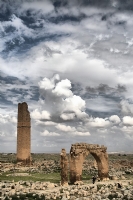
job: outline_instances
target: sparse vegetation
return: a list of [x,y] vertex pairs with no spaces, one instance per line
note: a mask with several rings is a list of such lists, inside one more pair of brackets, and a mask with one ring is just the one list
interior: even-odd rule
[[[114,182],[107,184],[104,182],[96,182],[92,187],[92,176],[97,175],[98,171],[96,166],[94,164],[95,159],[91,156],[87,156],[84,162],[83,167],[82,181],[85,182],[83,186],[74,185],[70,185],[64,189],[65,188],[58,187],[61,179],[60,174],[60,154],[32,154],[32,159],[34,160],[33,165],[29,166],[21,166],[20,164],[16,164],[16,154],[0,154],[1,166],[1,174],[0,178],[1,188],[2,193],[1,194],[4,200],[54,200],[60,200],[66,195],[72,199],[85,197],[89,198],[93,195],[95,200],[100,194],[102,200],[106,197],[111,200],[116,199],[124,199],[122,200],[131,199],[133,191],[133,155],[115,154],[109,154],[109,164],[110,172],[114,175],[118,177],[124,174],[126,185],[122,185],[122,190],[118,186],[118,182]],[[118,193],[122,197],[118,198]],[[11,190],[15,192],[10,194],[10,193]],[[122,192],[121,191],[126,191],[126,193]],[[116,173],[120,173],[119,175]]]
[[[39,196],[38,194],[28,193],[27,194],[23,194],[17,195],[17,194],[10,196],[11,200],[23,200],[27,199],[30,200],[35,200],[33,199],[38,200],[45,200],[45,196],[43,195]],[[5,197],[7,198],[9,197]],[[8,200],[10,199],[6,199]]]
[[0,181],[5,180],[11,181],[15,181],[16,182],[21,180],[24,181],[48,181],[54,183],[59,183],[60,179],[60,174],[58,173],[45,174],[43,173],[31,173],[30,176],[10,176],[10,173],[2,173],[2,175],[0,177]]

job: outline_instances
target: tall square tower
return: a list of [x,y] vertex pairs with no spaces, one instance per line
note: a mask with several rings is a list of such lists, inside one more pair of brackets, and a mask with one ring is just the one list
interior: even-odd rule
[[24,163],[25,164],[29,164],[31,161],[31,123],[30,114],[28,110],[28,106],[26,102],[23,102],[18,104],[18,115],[17,132],[17,161],[20,161]]

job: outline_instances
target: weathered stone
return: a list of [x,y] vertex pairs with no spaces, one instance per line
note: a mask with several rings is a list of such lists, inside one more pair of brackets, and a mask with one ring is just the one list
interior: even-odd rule
[[31,161],[31,154],[30,150],[31,146],[31,138],[30,133],[31,125],[30,118],[30,114],[28,110],[28,106],[27,103],[23,102],[18,104],[18,116],[17,133],[17,161],[25,163],[25,164],[29,164]]
[[98,175],[101,180],[108,180],[108,156],[106,152],[106,150],[107,148],[102,145],[102,146],[90,144],[82,143],[75,143],[77,144],[72,144],[70,151],[70,181],[72,184],[76,182],[77,181],[81,181],[82,179],[82,166],[86,156],[90,153],[96,160],[98,168]]
[[61,157],[60,165],[61,169],[61,185],[66,186],[68,185],[68,160],[65,149],[62,149],[61,154],[60,153]]

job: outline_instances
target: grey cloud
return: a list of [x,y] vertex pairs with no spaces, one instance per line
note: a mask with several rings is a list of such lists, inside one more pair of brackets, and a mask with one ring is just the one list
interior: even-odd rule
[[132,99],[126,99],[128,100],[124,99],[120,102],[121,112],[123,115],[133,116],[133,103]]
[[0,84],[1,88],[0,90],[1,94],[0,101],[2,108],[5,105],[11,105],[15,104],[16,105],[20,102],[32,100],[39,100],[39,90],[37,86],[35,86],[31,83],[26,80],[26,81],[21,80],[16,77],[10,76],[6,76],[4,73],[1,77],[0,75]]
[[[42,136],[39,134],[47,129],[50,132],[57,132],[56,125],[50,126],[46,126],[42,124],[36,124],[32,118],[32,149],[34,152],[55,151],[59,151],[60,146],[65,147],[69,150],[71,143],[80,142],[97,143],[106,145],[110,151],[122,151],[123,148],[126,151],[132,150],[131,145],[133,139],[129,130],[125,133],[121,123],[115,130],[113,123],[105,131],[105,128],[98,129],[86,126],[86,121],[91,116],[98,118],[108,118],[112,115],[117,115],[121,118],[125,115],[132,116],[132,80],[133,60],[132,56],[133,52],[133,40],[132,36],[133,30],[133,24],[131,20],[133,4],[131,0],[126,1],[120,0],[89,0],[91,1],[81,0],[55,1],[53,0],[45,1],[48,12],[38,7],[45,2],[43,1],[10,0],[0,1],[1,12],[0,17],[1,22],[0,31],[1,71],[1,82],[0,113],[10,114],[16,117],[17,113],[17,103],[23,101],[27,101],[31,114],[33,110],[40,108],[40,112],[45,109],[52,113],[51,120],[69,126],[76,127],[77,131],[88,132],[92,135],[88,136],[71,135],[59,130],[60,137],[53,136],[53,137]],[[63,105],[61,105],[62,99],[55,96],[45,91],[39,90],[38,83],[43,77],[50,77],[55,73],[59,73],[62,79],[69,79],[72,83],[71,93],[82,98],[86,102],[85,112],[89,115],[84,119],[77,119],[64,121],[60,116]],[[10,139],[13,151],[14,149],[13,145],[16,137],[12,135],[16,128],[14,125]],[[9,140],[1,136],[2,148],[9,144]],[[3,133],[11,132],[2,125]],[[74,114],[70,110],[66,110],[64,114]],[[42,106],[41,102],[45,102],[45,106]],[[39,6],[35,6],[39,1]],[[17,28],[21,24],[21,29]],[[15,24],[16,19],[19,23]],[[46,119],[40,121],[43,123]],[[113,146],[116,141],[116,147]],[[29,4],[26,8],[25,4]]]
[[104,96],[96,96],[98,97],[89,98],[91,99],[86,99],[86,112],[90,115],[94,116],[94,117],[98,116],[104,118],[104,117],[108,117],[112,115],[120,115],[121,111],[119,104],[120,104],[120,99],[118,98],[111,98]]
[[126,91],[126,87],[123,85],[119,85],[119,84],[114,88],[109,86],[105,84],[100,84],[100,85],[94,88],[95,87],[86,87],[86,91],[83,96],[86,100],[87,109],[86,112],[90,115],[94,116],[94,117],[98,116],[104,118],[104,117],[108,117],[112,115],[120,115],[121,117],[121,110],[120,105],[121,99],[123,99]]
[[24,81],[20,80],[16,77],[10,76],[5,75],[7,74],[2,73],[2,71],[0,71],[0,83],[3,84],[24,84]]
[[118,84],[115,88],[113,88],[105,84],[100,84],[100,85],[94,88],[95,87],[88,87],[90,86],[86,87],[86,89],[87,93],[92,94],[100,95],[103,94],[105,95],[106,93],[107,95],[112,94],[110,95],[114,94],[114,96],[118,96],[122,95],[123,92],[126,92],[126,86]]

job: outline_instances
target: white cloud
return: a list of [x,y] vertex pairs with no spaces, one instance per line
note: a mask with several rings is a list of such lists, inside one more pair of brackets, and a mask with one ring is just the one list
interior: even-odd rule
[[51,91],[54,93],[58,96],[60,96],[69,97],[73,95],[71,89],[70,91],[71,87],[71,82],[67,79],[63,80],[62,80],[56,84],[56,87]]
[[76,131],[75,127],[67,126],[63,124],[59,124],[55,127],[58,129],[65,132],[71,132]]
[[38,84],[40,88],[41,89],[50,90],[48,89],[53,89],[55,86],[55,81],[61,80],[60,79],[60,78],[58,74],[56,74],[50,79],[45,77],[44,79],[43,77],[43,81],[42,79]]
[[52,82],[47,78],[43,78],[43,80],[38,83],[40,88],[41,89],[45,89],[46,90],[55,88],[54,87],[54,83],[50,83]]
[[17,122],[17,118],[13,116],[9,115],[5,114],[7,115],[1,114],[0,115],[0,123],[5,124],[10,122],[14,124],[18,123]]
[[97,118],[99,117],[95,118],[90,118],[88,124],[88,126],[100,128],[101,126],[101,128],[106,127],[110,125],[110,122],[108,120],[101,118]]
[[38,109],[35,109],[35,110],[31,112],[31,116],[32,118],[37,120],[44,119],[50,119],[50,113],[49,112],[45,110],[41,111],[38,111]]
[[120,119],[117,115],[113,115],[108,119],[112,122],[118,124],[122,121]]
[[128,116],[124,116],[126,117],[123,117],[123,124],[127,126],[133,126],[133,117]]
[[76,136],[76,135],[79,136],[88,136],[92,135],[88,132],[82,132],[76,131],[71,133]]
[[46,131],[40,133],[41,136],[59,136],[61,135],[55,132],[49,132],[48,130],[44,130]]
[[75,118],[75,113],[64,113],[59,116],[64,120],[70,120]]
[[36,125],[43,124],[41,125],[52,126],[56,125],[56,123],[51,121],[40,121],[40,119],[35,119],[36,123]]
[[87,113],[86,115],[85,112],[83,112],[85,109],[85,102],[80,96],[74,95],[73,96],[65,99],[63,103],[64,103],[64,112],[70,111],[75,113],[78,118],[81,118],[86,117]]
[[44,125],[52,126],[57,124],[56,123],[51,121],[42,122],[44,123]]
[[48,107],[51,116],[58,115],[58,117],[60,117],[64,120],[71,120],[75,118],[76,117],[80,119],[83,119],[89,116],[85,113],[85,102],[80,96],[76,95],[75,96],[71,90],[71,83],[68,79],[62,80],[60,80],[60,78],[58,74],[57,74],[52,78],[51,79],[45,78],[39,82],[39,84],[41,91],[41,95],[45,100],[45,105],[42,105],[42,110],[43,109],[45,109],[43,107]]

